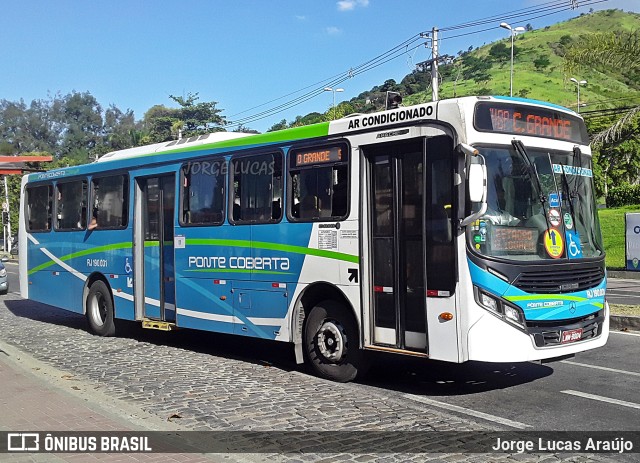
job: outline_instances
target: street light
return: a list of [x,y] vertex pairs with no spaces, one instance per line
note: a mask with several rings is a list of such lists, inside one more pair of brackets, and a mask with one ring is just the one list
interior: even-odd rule
[[526,28],[520,27],[512,28],[508,23],[502,22],[499,27],[506,29],[510,31],[511,39],[511,55],[510,78],[510,96],[513,96],[513,75],[514,53],[514,39],[515,35],[519,32],[524,32]]
[[580,113],[580,87],[587,84],[587,80],[583,80],[579,81],[573,77],[569,80],[576,84],[577,88],[577,112]]
[[335,104],[335,93],[338,92],[344,92],[344,89],[342,88],[338,88],[334,89],[331,87],[326,87],[325,86],[324,91],[328,91],[332,92],[333,96],[333,106],[332,104],[333,112],[333,118],[334,120],[336,115]]

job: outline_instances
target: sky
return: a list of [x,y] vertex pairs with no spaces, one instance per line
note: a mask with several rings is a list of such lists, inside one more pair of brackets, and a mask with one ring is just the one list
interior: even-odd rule
[[[418,35],[438,26],[440,54],[456,55],[460,51],[509,36],[498,24],[505,20],[515,27],[530,24],[536,29],[594,10],[613,8],[640,12],[639,0],[454,0],[444,1],[410,0],[97,0],[0,0],[2,19],[0,30],[0,99],[29,102],[75,91],[91,93],[105,109],[112,104],[123,110],[131,109],[139,120],[152,105],[177,106],[168,95],[183,96],[198,93],[200,101],[215,101],[226,119],[262,132],[281,120],[293,121],[297,115],[329,110],[335,94],[321,91],[326,86],[345,89],[335,93],[336,103],[350,99],[390,78],[398,81],[415,69],[415,64],[431,58],[432,51]],[[395,48],[395,52],[368,69],[358,67]],[[453,28],[480,20],[487,20],[480,26]],[[297,98],[307,101],[292,107],[288,103]],[[281,105],[287,108],[280,112],[268,111]],[[572,3],[578,3],[578,9],[569,9]]]

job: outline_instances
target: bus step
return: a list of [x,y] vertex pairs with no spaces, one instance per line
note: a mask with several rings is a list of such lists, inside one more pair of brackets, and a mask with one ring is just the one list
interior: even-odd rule
[[166,331],[171,331],[172,329],[176,329],[175,323],[170,323],[165,321],[161,321],[148,319],[143,319],[142,323],[142,327],[146,329],[152,329]]

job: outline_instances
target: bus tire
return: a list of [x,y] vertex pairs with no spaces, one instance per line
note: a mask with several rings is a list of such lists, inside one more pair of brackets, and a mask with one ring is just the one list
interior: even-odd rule
[[115,324],[113,303],[111,293],[106,285],[103,281],[97,280],[90,287],[86,301],[86,317],[91,330],[95,334],[101,336],[113,336],[115,333]]
[[305,320],[304,331],[304,345],[307,362],[318,376],[338,382],[346,382],[354,380],[359,374],[363,374],[364,366],[364,352],[360,349],[357,326],[354,318],[342,304],[329,300],[325,300],[313,307]]

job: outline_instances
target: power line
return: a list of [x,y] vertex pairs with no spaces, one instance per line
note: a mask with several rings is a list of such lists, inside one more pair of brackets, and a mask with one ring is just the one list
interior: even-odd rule
[[[550,12],[533,16],[527,16],[520,18],[520,22],[530,21],[536,19],[556,14],[565,11],[573,9],[569,7],[562,7]],[[497,29],[493,26],[491,27],[482,29],[450,36],[446,37],[446,39],[458,38],[460,37],[477,34],[483,32],[491,31]],[[589,2],[585,2],[581,5],[587,6],[605,2],[609,0],[594,0]],[[496,16],[492,21],[496,22],[502,19],[511,19],[507,16]],[[486,21],[485,23],[491,21]]]
[[[254,114],[249,115],[227,124],[227,128],[239,127],[274,115],[294,107],[312,99],[324,93],[324,88],[336,86],[349,79],[383,65],[424,45],[423,32],[414,35],[403,42],[367,61],[346,71],[315,83],[298,90],[245,110],[230,116],[230,118],[258,109],[300,93],[306,92],[297,97]],[[528,21],[574,9],[572,6],[559,5],[551,0],[542,4],[488,17],[457,25],[441,28],[440,31],[450,31],[476,27],[490,23],[496,23],[501,20],[511,20]],[[446,40],[493,30],[496,26],[446,37]],[[587,0],[581,2],[580,6],[587,6],[602,3],[609,0]],[[546,12],[543,14],[538,14],[541,10]]]
[[618,115],[623,112],[627,112],[637,107],[638,106],[629,106],[625,107],[609,108],[587,111],[582,111],[581,114],[584,118],[589,118],[589,119],[593,118],[614,116]]

